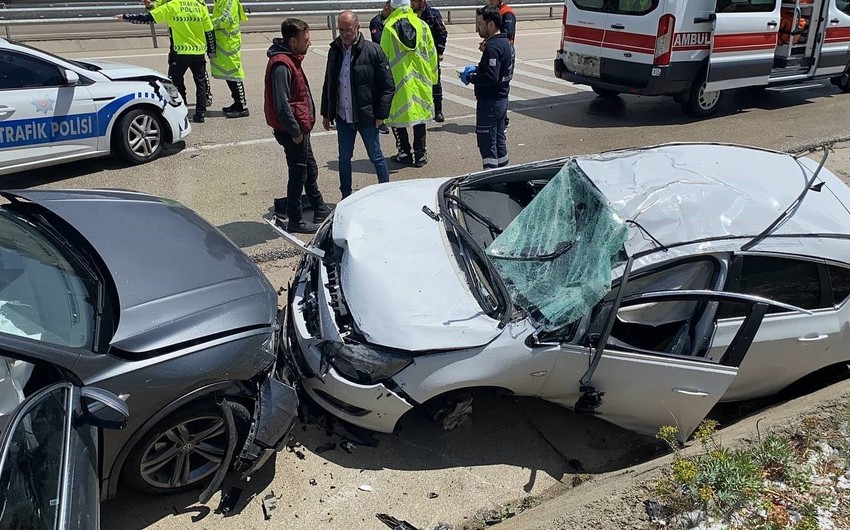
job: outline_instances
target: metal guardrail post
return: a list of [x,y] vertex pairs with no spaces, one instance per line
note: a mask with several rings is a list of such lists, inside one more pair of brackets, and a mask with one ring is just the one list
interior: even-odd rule
[[[4,24],[5,31],[6,37],[7,40],[11,40],[11,35],[10,28],[8,24]],[[4,9],[7,7],[5,3],[0,3],[0,9]]]
[[550,7],[549,10],[549,18],[553,18],[553,7]]
[[334,36],[337,32],[337,20],[335,15],[328,15],[328,26]]
[[448,24],[451,24],[452,22],[452,11],[450,10],[448,10],[447,15],[447,20]]
[[149,25],[154,48],[158,48],[157,36],[156,35],[155,23],[151,22]]

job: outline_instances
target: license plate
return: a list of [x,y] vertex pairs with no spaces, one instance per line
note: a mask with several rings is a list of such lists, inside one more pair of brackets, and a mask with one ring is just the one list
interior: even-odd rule
[[600,57],[592,56],[571,52],[567,52],[566,61],[567,68],[577,74],[596,77],[600,77]]

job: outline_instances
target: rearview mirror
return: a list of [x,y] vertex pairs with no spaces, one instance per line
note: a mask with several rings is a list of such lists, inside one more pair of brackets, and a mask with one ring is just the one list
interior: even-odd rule
[[91,387],[85,387],[80,390],[84,420],[88,424],[97,427],[106,429],[119,430],[125,427],[129,418],[129,409],[126,403],[114,394],[102,389]]
[[64,74],[65,82],[67,86],[74,86],[78,85],[80,80],[79,76],[75,71],[65,69]]

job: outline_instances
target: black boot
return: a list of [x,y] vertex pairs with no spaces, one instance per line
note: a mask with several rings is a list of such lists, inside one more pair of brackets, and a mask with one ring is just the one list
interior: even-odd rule
[[244,87],[243,83],[240,81],[235,81],[227,80],[227,84],[234,100],[234,104],[228,107],[221,108],[224,114],[227,118],[236,118],[249,116],[249,112],[247,108]]

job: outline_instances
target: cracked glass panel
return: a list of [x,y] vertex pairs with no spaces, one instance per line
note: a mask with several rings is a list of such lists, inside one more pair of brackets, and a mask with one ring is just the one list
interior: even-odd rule
[[546,331],[553,331],[573,322],[589,311],[610,290],[613,270],[625,261],[624,244],[627,238],[626,221],[610,207],[606,199],[590,181],[574,160],[570,160],[513,221],[491,244],[486,251],[508,287],[514,303],[536,316]]

